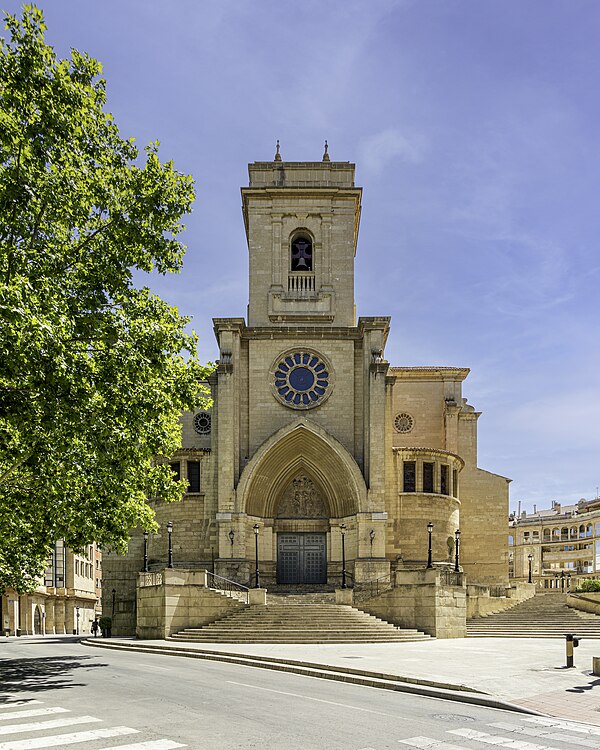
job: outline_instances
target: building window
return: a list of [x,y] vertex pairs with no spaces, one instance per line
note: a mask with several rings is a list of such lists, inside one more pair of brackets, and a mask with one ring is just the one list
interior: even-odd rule
[[292,240],[291,247],[291,263],[290,267],[292,272],[310,272],[313,268],[313,248],[311,239],[305,235],[298,235]]
[[423,492],[428,493],[434,493],[434,463],[424,462],[423,465]]
[[75,560],[75,574],[78,575],[79,575],[79,561],[77,560]]
[[551,534],[550,529],[544,529],[543,532],[543,537],[544,541],[550,541]]
[[195,415],[193,420],[194,428],[197,434],[204,435],[210,434],[211,430],[211,415],[206,412],[200,412]]
[[399,433],[410,433],[414,426],[414,418],[409,414],[405,412],[397,414],[394,420],[394,429]]
[[188,481],[188,493],[200,493],[200,461],[187,461]]
[[179,461],[175,461],[177,462],[171,462],[169,465],[173,474],[173,480],[178,482],[181,478],[181,466]]
[[441,463],[440,468],[440,493],[445,495],[449,494],[448,481],[448,475],[449,469],[447,465]]
[[455,468],[452,473],[453,481],[453,495],[454,497],[458,497],[458,472]]
[[403,467],[403,492],[416,492],[416,462],[404,462]]

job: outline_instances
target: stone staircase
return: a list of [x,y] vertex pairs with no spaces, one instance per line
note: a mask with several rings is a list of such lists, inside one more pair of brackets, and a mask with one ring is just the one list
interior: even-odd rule
[[567,595],[559,593],[540,593],[508,610],[484,617],[473,618],[467,621],[467,637],[529,637],[533,638],[562,637],[568,632],[587,638],[600,638],[600,616],[578,611],[566,605]]
[[200,628],[188,628],[173,635],[168,640],[213,643],[365,643],[399,642],[429,640],[430,636],[414,629],[402,629],[350,606],[335,604],[335,594],[328,592],[305,594],[269,594],[266,606],[261,605],[247,606],[234,613]]

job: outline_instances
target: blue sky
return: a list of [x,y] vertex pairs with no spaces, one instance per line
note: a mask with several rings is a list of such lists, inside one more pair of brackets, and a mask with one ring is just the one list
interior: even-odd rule
[[[537,508],[594,497],[600,484],[599,292],[600,286],[600,151],[598,147],[600,44],[600,4],[595,0],[329,0],[41,0],[48,28],[47,39],[63,57],[73,46],[101,60],[108,85],[108,105],[124,137],[135,136],[141,146],[154,138],[161,141],[161,157],[196,179],[197,201],[184,239],[189,248],[182,275],[151,280],[152,288],[193,318],[203,360],[217,358],[211,320],[215,316],[244,316],[247,302],[247,253],[240,210],[239,186],[247,184],[247,162],[273,159],[275,139],[280,138],[284,160],[319,160],[328,138],[332,160],[357,162],[357,183],[365,189],[356,270],[356,298],[358,315],[392,315],[392,330],[386,352],[392,365],[446,365],[471,367],[463,393],[482,415],[479,422],[479,466],[512,478],[511,507]],[[3,0],[2,8],[15,13],[20,4]]]

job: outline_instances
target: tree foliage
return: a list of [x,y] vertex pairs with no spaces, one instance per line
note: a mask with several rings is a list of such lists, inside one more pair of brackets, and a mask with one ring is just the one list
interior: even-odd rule
[[71,59],[59,60],[45,41],[42,12],[26,5],[21,18],[7,15],[7,37],[0,41],[0,587],[28,588],[35,580],[54,541],[61,538],[74,550],[93,541],[124,551],[131,526],[155,529],[154,515],[146,498],[179,499],[183,490],[165,465],[155,464],[152,457],[171,454],[180,443],[179,412],[205,402],[206,393],[201,383],[209,371],[197,362],[195,337],[184,332],[187,319],[147,289],[134,287],[133,271],[178,272],[185,248],[178,239],[182,215],[190,211],[194,195],[192,178],[177,172],[171,162],[160,163],[156,142],[139,154],[133,140],[122,139],[111,115],[105,109],[106,93],[99,62],[72,49]]

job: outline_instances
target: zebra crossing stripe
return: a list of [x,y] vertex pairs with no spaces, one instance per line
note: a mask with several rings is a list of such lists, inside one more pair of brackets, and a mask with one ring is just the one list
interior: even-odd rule
[[0,750],[39,750],[43,748],[47,748],[56,747],[61,748],[68,745],[84,742],[90,742],[102,739],[138,733],[140,731],[135,729],[121,726],[122,727],[104,728],[78,732],[69,734],[57,735],[41,738],[3,742],[0,742]]
[[488,726],[504,730],[510,732],[532,736],[553,741],[558,741],[579,747],[586,747],[594,750],[598,750],[598,740],[591,738],[575,737],[571,734],[561,734],[555,730],[555,727],[539,727],[541,728],[523,726],[506,722],[496,722],[488,725]]
[[14,711],[0,714],[0,721],[12,719],[30,718],[38,716],[69,712],[69,709],[58,707],[48,707],[48,708]]
[[561,729],[585,734],[598,735],[600,736],[600,727],[596,726],[583,724],[557,719],[551,719],[540,717],[524,717],[523,720],[527,722],[563,730]]
[[186,745],[169,740],[164,739],[162,740],[151,740],[138,743],[101,748],[100,750],[172,750],[176,748],[188,747]]
[[407,745],[412,748],[415,748],[429,750],[469,750],[463,746],[457,746],[443,741],[421,736],[418,736],[403,740],[398,740],[399,743]]
[[7,703],[0,706],[0,711],[16,707],[23,706],[35,705],[36,704],[40,705],[44,702],[34,699],[25,699],[19,700],[11,701]]
[[556,746],[542,745],[495,735],[470,729],[464,729],[447,730],[449,734],[457,735],[470,740],[475,740],[482,743],[509,748],[512,750],[556,750]]
[[82,717],[67,717],[63,719],[58,719],[46,721],[34,722],[4,726],[0,726],[0,735],[4,735],[50,729],[60,728],[73,725],[88,723],[100,722],[100,719],[90,716],[84,716]]

